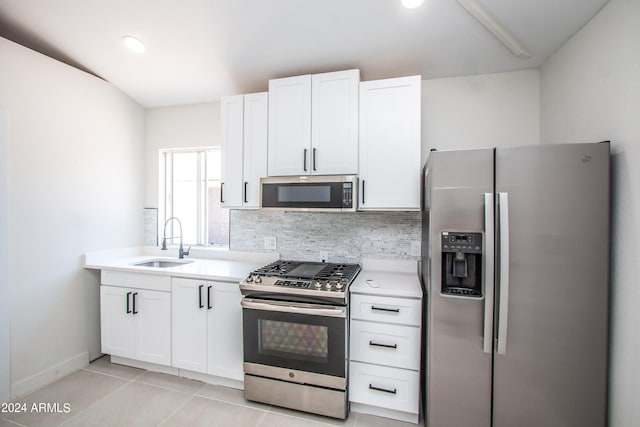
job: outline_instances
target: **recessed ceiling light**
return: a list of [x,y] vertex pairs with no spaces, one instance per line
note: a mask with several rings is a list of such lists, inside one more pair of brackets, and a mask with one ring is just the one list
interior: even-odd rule
[[130,50],[135,53],[142,53],[145,51],[145,47],[143,43],[141,41],[134,37],[129,35],[125,35],[122,39],[126,47]]
[[425,0],[402,0],[402,4],[407,8],[411,8],[409,9],[415,8],[421,5],[424,1]]

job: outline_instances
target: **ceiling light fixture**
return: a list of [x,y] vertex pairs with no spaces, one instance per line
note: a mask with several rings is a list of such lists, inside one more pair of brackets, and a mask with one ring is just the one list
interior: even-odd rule
[[128,49],[135,53],[142,53],[145,51],[145,47],[143,43],[141,41],[134,37],[129,35],[126,35],[122,37],[123,42]]
[[505,28],[484,8],[474,0],[457,0],[458,3],[470,14],[485,27],[504,45],[516,56],[523,59],[531,59],[531,53]]
[[421,5],[424,1],[425,0],[402,0],[402,4],[407,8],[412,9],[417,7]]

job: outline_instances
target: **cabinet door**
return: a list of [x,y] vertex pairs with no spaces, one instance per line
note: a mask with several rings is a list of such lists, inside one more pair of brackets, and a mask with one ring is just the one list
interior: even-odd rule
[[209,314],[209,331],[214,331],[210,336],[209,352],[210,356],[209,373],[218,376],[242,381],[243,377],[243,346],[242,315],[241,302],[242,296],[236,283],[214,283],[214,292],[213,312]]
[[358,86],[360,77],[359,70],[349,70],[344,71],[312,75],[312,137],[311,174],[321,175],[342,174],[358,174]]
[[243,122],[244,106],[243,95],[224,97],[221,100],[221,148],[222,152],[221,173],[222,180],[221,199],[221,205],[226,208],[242,206],[243,186]]
[[420,168],[421,76],[408,77],[365,82],[360,84],[360,118],[359,122],[360,134],[359,162],[360,192],[359,208],[363,210],[369,209],[380,210],[420,210]]
[[140,290],[135,290],[135,309],[134,320],[135,356],[137,360],[171,366],[171,292]]
[[244,173],[243,192],[243,199],[242,203],[244,207],[258,208],[260,204],[260,177],[267,177],[267,144],[268,122],[268,92],[261,93],[249,94],[244,96],[244,148],[243,169]]
[[[130,358],[134,358],[134,318],[132,314],[132,295],[134,291],[130,289],[110,286],[100,285],[100,292],[101,341],[101,351],[106,354]],[[131,310],[131,314],[126,312]]]
[[311,74],[293,77],[269,80],[268,145],[268,176],[310,175],[311,121]]
[[207,289],[210,284],[204,281],[190,279],[172,278],[172,329],[172,366],[197,372],[207,373]]

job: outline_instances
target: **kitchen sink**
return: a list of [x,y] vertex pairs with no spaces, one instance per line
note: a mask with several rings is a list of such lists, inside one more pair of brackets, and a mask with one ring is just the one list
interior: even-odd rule
[[131,264],[134,266],[144,267],[163,268],[168,268],[188,264],[194,262],[191,260],[177,260],[155,259],[147,260]]

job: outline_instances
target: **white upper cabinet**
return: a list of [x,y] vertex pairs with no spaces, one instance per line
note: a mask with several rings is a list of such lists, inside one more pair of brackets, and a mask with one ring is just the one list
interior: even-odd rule
[[269,80],[268,158],[268,176],[286,176],[305,175],[310,173],[309,156],[311,137],[311,74],[293,77]]
[[364,82],[360,83],[359,122],[360,141],[359,152],[359,175],[360,181],[359,210],[420,210],[421,154],[421,76],[406,77]]
[[358,173],[358,86],[360,79],[359,70],[349,70],[344,71],[312,75],[312,98],[311,173],[319,175],[349,175]]
[[243,194],[242,207],[258,208],[260,204],[260,177],[267,177],[267,151],[268,107],[268,92],[249,94],[244,96],[244,152],[243,173],[244,177],[242,193]]
[[336,72],[269,80],[269,117],[268,170],[269,176],[324,175],[358,174],[358,94],[359,70],[347,70]]
[[225,207],[238,207],[242,206],[243,164],[243,139],[244,95],[237,95],[235,96],[225,97],[221,99],[221,149],[222,153],[221,176],[221,205]]
[[221,136],[222,158],[222,175],[221,206],[228,208],[259,208],[260,178],[267,175],[267,131],[268,93],[260,93],[225,97],[221,99]]

